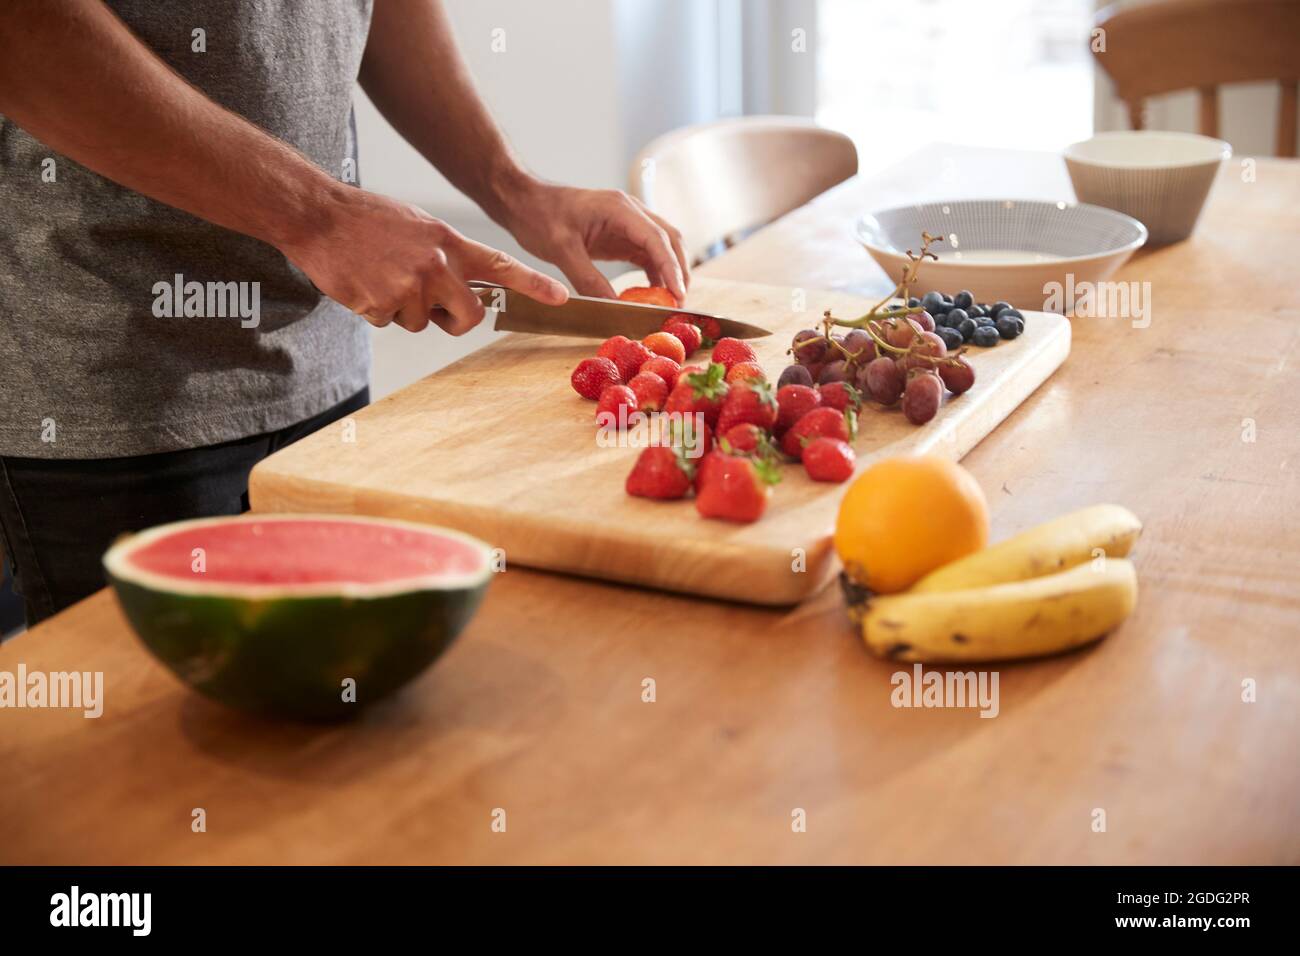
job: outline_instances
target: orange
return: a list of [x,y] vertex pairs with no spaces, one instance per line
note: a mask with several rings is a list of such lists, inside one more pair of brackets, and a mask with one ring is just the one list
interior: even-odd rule
[[987,546],[989,531],[988,507],[984,494],[971,475],[959,465],[936,455],[887,458],[866,469],[850,486],[841,501],[833,542],[850,578],[877,594],[902,591],[935,569]]

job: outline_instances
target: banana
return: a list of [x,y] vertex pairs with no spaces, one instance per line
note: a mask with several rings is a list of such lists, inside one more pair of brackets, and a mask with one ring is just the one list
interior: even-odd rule
[[1137,579],[1133,564],[1122,558],[1109,558],[1099,565],[1089,562],[1061,572],[1010,583],[953,591],[918,593],[914,591],[878,597],[864,594],[850,595],[850,615],[858,622],[868,648],[879,656],[904,662],[983,661],[1039,656],[1063,651],[1096,641],[1117,627],[1131,612],[1137,599]]
[[1118,505],[1095,505],[1056,518],[990,547],[950,563],[930,573],[912,586],[911,593],[957,590],[1031,579],[1068,569],[1092,559],[1098,548],[1109,558],[1123,558],[1130,553],[1142,529],[1141,522],[1133,513]]

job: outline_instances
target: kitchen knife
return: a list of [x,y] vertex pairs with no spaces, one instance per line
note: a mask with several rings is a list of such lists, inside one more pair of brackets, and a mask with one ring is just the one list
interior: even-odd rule
[[620,334],[639,340],[661,328],[666,317],[673,314],[711,318],[718,322],[722,336],[743,339],[762,337],[771,334],[768,330],[743,322],[684,309],[678,309],[571,294],[567,302],[560,306],[545,305],[507,288],[488,283],[471,281],[470,285],[487,308],[498,310],[495,325],[496,330],[605,339]]

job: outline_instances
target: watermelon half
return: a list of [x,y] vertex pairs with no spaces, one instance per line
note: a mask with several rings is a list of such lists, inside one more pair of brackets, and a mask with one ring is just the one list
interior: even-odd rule
[[484,543],[467,535],[428,525],[374,517],[287,514],[210,518],[166,524],[119,540],[104,555],[105,569],[126,615],[145,645],[169,668],[197,691],[231,706],[274,715],[313,719],[349,716],[412,680],[443,653],[470,620],[491,578],[491,553]]

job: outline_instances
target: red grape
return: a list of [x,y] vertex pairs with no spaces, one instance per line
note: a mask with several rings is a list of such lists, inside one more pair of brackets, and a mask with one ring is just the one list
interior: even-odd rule
[[905,348],[911,345],[916,335],[922,331],[919,325],[907,319],[891,319],[886,321],[885,339],[891,345],[897,348]]
[[922,425],[934,418],[942,401],[944,387],[938,376],[932,372],[917,372],[910,377],[903,392],[902,409],[906,418],[914,425]]
[[882,355],[868,364],[859,380],[861,386],[875,401],[887,406],[895,404],[903,392],[905,385],[905,373],[893,359]]
[[929,332],[933,332],[936,326],[934,319],[926,310],[921,312],[912,314],[908,317],[918,324],[923,331]]
[[821,363],[825,356],[828,345],[826,340],[822,334],[814,330],[804,329],[796,333],[793,339],[792,345],[794,357],[798,363],[807,366]]
[[973,386],[975,379],[975,372],[973,368],[965,358],[958,356],[949,359],[938,366],[938,373],[947,389],[955,394],[962,394]]

